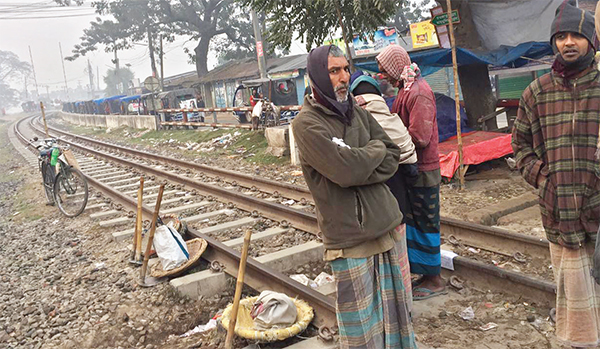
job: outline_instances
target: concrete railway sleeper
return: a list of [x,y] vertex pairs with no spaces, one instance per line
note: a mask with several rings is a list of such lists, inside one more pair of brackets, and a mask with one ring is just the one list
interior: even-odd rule
[[[85,162],[81,162],[85,174],[94,173],[100,178],[88,176],[90,184],[124,209],[133,212],[136,205],[133,195],[136,183],[126,184],[117,181],[119,188],[129,190],[126,194],[106,185],[107,178],[125,176],[129,172],[144,173],[148,179],[147,187],[153,187],[152,183],[170,182],[171,195],[178,190],[182,191],[186,188],[202,200],[213,196],[230,207],[236,207],[247,212],[258,210],[265,217],[283,223],[278,226],[273,225],[255,234],[256,241],[289,232],[290,226],[313,234],[317,233],[316,218],[314,214],[245,195],[151,166],[133,163],[120,157],[108,154],[104,151],[98,151],[66,140],[74,148],[103,161],[92,160],[88,157]],[[308,301],[315,309],[315,326],[332,329],[335,325],[335,307],[330,290],[319,291],[299,284],[287,277],[285,264],[311,263],[321,258],[322,246],[315,238],[293,247],[249,259],[247,266],[246,284],[256,290],[272,289],[298,296]],[[464,281],[453,280],[462,287],[468,283],[502,292],[523,294],[527,298],[547,304],[553,304],[555,289],[554,283],[458,255],[453,260],[453,271],[444,270],[447,276],[457,276]],[[442,218],[442,233],[447,243],[457,243],[505,255],[519,251],[517,258],[536,256],[546,259],[548,254],[547,241],[527,237],[504,230]],[[220,288],[227,279],[225,275],[236,276],[240,253],[234,248],[239,245],[239,237],[221,242],[207,230],[190,227],[191,236],[205,238],[210,244],[203,257],[209,263],[220,262],[222,272],[213,273],[209,268],[200,272],[172,279],[171,284],[183,294],[196,298]],[[295,190],[291,185],[279,186],[274,182],[262,190],[269,192],[278,192],[285,197],[290,197],[286,191]],[[234,175],[223,179],[243,185],[261,187],[262,183],[253,182],[252,176],[247,176],[242,180]],[[132,150],[129,155],[154,161],[163,161],[161,156]],[[184,218],[192,223],[207,219],[210,211],[195,215],[191,214]],[[132,229],[113,234],[114,239],[118,241],[129,240]],[[310,199],[305,188],[299,187],[295,198]],[[98,142],[79,136],[62,133],[89,143]],[[151,209],[144,204],[143,213],[147,220],[151,214]],[[124,173],[117,173],[111,163],[120,164]],[[216,176],[225,176],[229,171],[220,170]],[[127,153],[129,149],[118,147],[117,152]],[[110,150],[111,145],[103,143],[102,148]],[[172,203],[180,202],[173,197]],[[301,262],[293,258],[304,258]]]

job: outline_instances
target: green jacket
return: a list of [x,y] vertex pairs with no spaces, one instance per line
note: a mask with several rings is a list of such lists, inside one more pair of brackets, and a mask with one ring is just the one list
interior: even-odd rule
[[[377,238],[401,224],[402,216],[396,200],[385,183],[397,171],[400,151],[369,112],[355,105],[351,125],[344,124],[335,113],[321,105],[311,96],[306,96],[302,110],[292,123],[292,129],[300,154],[302,170],[306,181],[315,201],[319,226],[323,236],[325,249],[342,249],[356,246],[364,242]],[[348,147],[338,145],[332,141],[334,137],[342,139]]]

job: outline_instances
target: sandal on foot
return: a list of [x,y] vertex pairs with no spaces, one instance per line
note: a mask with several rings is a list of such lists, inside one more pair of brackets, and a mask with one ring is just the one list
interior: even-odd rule
[[[433,291],[427,288],[422,287],[418,287],[414,289],[413,290],[413,300],[416,300],[415,301],[428,299],[439,295],[444,295],[448,293],[445,287],[442,290],[438,291]],[[414,293],[423,293],[426,295],[420,296],[414,296]]]
[[415,279],[411,281],[412,289],[414,289],[416,288],[424,282],[424,277],[420,277],[420,278]]

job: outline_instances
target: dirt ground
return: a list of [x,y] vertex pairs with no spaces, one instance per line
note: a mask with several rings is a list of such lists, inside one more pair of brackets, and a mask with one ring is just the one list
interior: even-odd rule
[[[0,248],[0,312],[0,348],[216,348],[224,345],[223,329],[180,339],[181,334],[200,324],[204,324],[232,299],[233,285],[221,295],[195,301],[179,297],[166,282],[153,288],[141,288],[136,284],[137,270],[127,263],[129,252],[126,245],[112,242],[109,232],[101,229],[85,215],[72,220],[61,219],[56,208],[44,205],[42,189],[37,170],[30,168],[12,151],[6,137],[6,122],[0,125],[1,162],[11,165],[0,168],[0,186],[3,193],[0,202],[0,234],[7,243]],[[414,303],[414,325],[417,338],[426,348],[562,348],[556,340],[546,305],[536,304],[527,299],[467,287],[460,291],[450,290],[448,295]],[[533,190],[502,160],[476,169],[466,177],[466,189],[459,191],[456,182],[442,184],[442,215],[465,219],[466,213]],[[220,167],[234,169],[296,184],[304,184],[302,177],[297,175],[298,169],[289,165],[253,163],[251,157],[206,157],[200,152],[179,149],[192,157]],[[295,271],[314,276],[327,267],[317,264]],[[470,306],[475,318],[466,321],[459,314]],[[136,146],[153,151],[152,145],[135,142]],[[190,147],[185,143],[171,142],[173,147]],[[536,227],[534,221],[530,227],[520,227],[528,232]],[[241,348],[249,343],[238,340],[236,347]],[[260,348],[283,347],[263,344]],[[21,246],[30,246],[22,251]]]

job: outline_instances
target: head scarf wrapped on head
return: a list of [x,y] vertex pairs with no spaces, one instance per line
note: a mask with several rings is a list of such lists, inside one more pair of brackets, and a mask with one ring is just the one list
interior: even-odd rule
[[587,39],[589,43],[589,49],[587,53],[583,55],[573,62],[567,62],[563,59],[562,55],[558,54],[552,68],[555,72],[566,79],[570,79],[574,77],[584,70],[591,66],[594,61],[595,51],[598,46],[598,39],[596,35],[594,16],[589,12],[577,7],[576,0],[566,0],[557,8],[555,18],[551,26],[551,42],[554,52],[558,53],[555,38],[556,34],[566,32],[576,33],[581,35]]
[[353,105],[352,98],[348,97],[346,101],[342,102],[338,102],[329,75],[328,62],[329,52],[332,46],[328,45],[321,46],[311,50],[308,56],[307,65],[307,70],[309,77],[310,83],[315,99],[321,104],[338,115],[341,121],[350,125],[353,112]]
[[406,50],[402,47],[398,45],[390,45],[383,50],[380,54],[376,56],[376,60],[385,70],[391,77],[400,82],[403,82],[404,90],[409,91],[416,78],[420,76],[420,70],[417,64],[412,62]]

